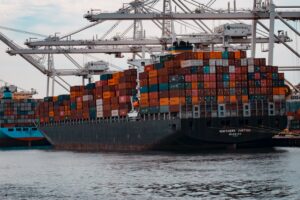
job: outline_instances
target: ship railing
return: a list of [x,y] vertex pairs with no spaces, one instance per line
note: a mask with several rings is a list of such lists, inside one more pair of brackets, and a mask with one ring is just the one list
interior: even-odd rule
[[[211,102],[197,105],[187,104],[179,106],[176,112],[164,112],[141,114],[137,120],[143,121],[154,120],[169,120],[197,118],[215,118],[238,117],[248,117],[279,116],[284,116],[286,113],[286,105],[285,100],[270,101],[260,100],[253,100],[246,103],[237,102],[235,103],[213,103]],[[47,122],[47,123],[38,121],[38,123],[34,122],[34,126],[55,126],[59,125],[70,124],[75,125],[88,123],[92,124],[105,123],[113,123],[128,122],[132,120],[127,116],[115,116],[113,117],[109,117],[90,119],[68,119],[64,120]]]
[[231,103],[214,103],[210,102],[210,103],[205,102],[204,104],[194,105],[191,104],[179,105],[177,111],[173,112],[169,112],[149,113],[141,115],[142,120],[160,120],[173,119],[206,118],[215,118],[238,117],[249,117],[280,116],[284,116],[286,113],[286,106],[284,100],[280,101],[253,100],[246,103],[239,102]]

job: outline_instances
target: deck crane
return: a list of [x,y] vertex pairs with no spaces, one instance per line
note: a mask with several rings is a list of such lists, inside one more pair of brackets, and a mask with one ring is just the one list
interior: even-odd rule
[[[121,53],[130,53],[145,58],[145,53],[153,54],[162,52],[167,45],[172,45],[175,34],[177,41],[188,41],[196,46],[200,46],[208,50],[216,45],[222,48],[240,48],[236,45],[244,45],[251,48],[253,58],[256,53],[256,44],[260,43],[269,45],[269,64],[273,64],[273,55],[274,43],[280,43],[284,45],[297,56],[300,57],[299,53],[286,43],[293,41],[286,35],[280,35],[274,34],[274,20],[280,20],[294,32],[299,33],[294,29],[284,20],[300,20],[300,11],[287,11],[281,10],[287,8],[295,8],[299,10],[300,6],[275,6],[272,1],[264,0],[253,0],[253,10],[237,10],[235,0],[233,11],[229,5],[228,9],[220,10],[213,9],[211,6],[216,3],[216,0],[204,4],[194,0],[134,0],[127,4],[123,4],[122,8],[113,13],[103,13],[98,10],[90,10],[84,17],[89,20],[91,24],[60,37],[56,36],[48,37],[43,40],[34,41],[30,40],[25,41],[28,48],[12,48],[7,52],[13,55],[21,55],[25,60],[27,56],[41,55],[48,55],[48,67],[42,66],[49,71],[50,76],[55,77],[60,77],[61,81],[63,80],[60,76],[76,75],[79,76],[89,76],[96,72],[90,71],[80,65],[72,58],[70,54],[94,54],[99,53],[114,54],[121,58]],[[233,37],[216,32],[203,22],[216,19],[223,20],[248,20],[252,21],[251,32],[251,36],[242,37]],[[116,20],[117,21],[103,36],[100,40],[96,39],[88,40],[74,40],[70,37],[92,27],[100,25],[107,21]],[[54,67],[53,62],[53,54],[63,54],[78,68],[74,70],[59,70]],[[147,28],[141,23],[145,20],[152,21],[162,32],[161,37],[151,38],[146,38],[144,33]],[[109,35],[117,28],[120,23],[125,20],[132,20],[134,24],[127,27],[121,37],[110,39],[104,39]],[[195,30],[200,30],[193,34],[178,35],[173,27],[173,23],[185,24]],[[123,37],[133,28],[133,38],[127,38]],[[259,37],[262,28],[268,32],[268,36]],[[260,20],[269,20],[270,24],[269,28],[264,25]],[[136,59],[132,59],[127,62],[134,65],[139,65]],[[163,5],[162,9],[154,8],[155,5]],[[29,62],[35,66],[39,62]],[[194,25],[186,21],[192,21]],[[144,58],[142,62],[147,61]]]

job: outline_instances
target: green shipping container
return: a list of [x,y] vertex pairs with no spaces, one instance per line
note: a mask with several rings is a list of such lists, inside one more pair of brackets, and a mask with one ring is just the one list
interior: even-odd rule
[[169,84],[167,83],[162,83],[160,84],[159,85],[159,91],[168,91],[169,89]]
[[160,106],[160,113],[169,113],[169,106]]

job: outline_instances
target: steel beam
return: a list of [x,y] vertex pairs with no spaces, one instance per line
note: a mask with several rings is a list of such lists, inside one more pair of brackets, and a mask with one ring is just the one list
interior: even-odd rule
[[[155,39],[133,40],[123,40],[119,41],[107,40],[102,41],[102,40],[95,41],[93,40],[84,40],[62,41],[40,41],[27,43],[28,46],[34,48],[32,47],[54,46],[73,46],[71,47],[80,46],[105,46],[109,45],[114,46],[123,46],[131,44],[132,45],[153,45],[172,44],[172,39],[170,38],[168,39]],[[208,44],[212,42],[212,41],[216,44],[223,44],[223,40],[221,36],[215,35],[210,35],[209,38],[211,39],[203,38],[206,36],[194,37],[188,37],[190,38],[180,37],[177,39],[181,40],[185,40],[191,42],[189,43],[197,44],[199,43],[204,44]],[[246,44],[251,43],[250,39],[246,39],[232,38],[230,42],[232,44],[241,44],[245,43]],[[256,38],[256,42],[259,43],[268,43],[269,38]],[[277,40],[275,40],[276,43],[280,42]]]
[[[84,17],[90,21],[93,22],[101,20],[137,20],[135,19],[144,20],[249,20],[270,19],[270,12],[253,11],[255,12],[243,12],[229,13],[220,11],[215,13],[173,13],[169,14],[157,13],[140,13],[136,14],[120,13],[112,13],[90,14],[86,14]],[[283,11],[278,13],[282,18],[292,20],[300,20],[300,12],[296,11]]]
[[[84,54],[103,53],[111,54],[116,53],[132,53],[143,52],[143,47],[129,47],[127,48],[108,48],[96,49],[98,48],[92,49],[84,49],[86,48],[78,49],[73,48],[63,49],[37,49],[39,50],[33,49],[27,49],[11,50],[6,51],[10,54],[14,55],[18,54],[22,55],[31,54]],[[158,46],[148,47],[150,46],[144,48],[147,50],[149,50],[153,52],[159,52],[161,51],[161,47],[156,47]]]

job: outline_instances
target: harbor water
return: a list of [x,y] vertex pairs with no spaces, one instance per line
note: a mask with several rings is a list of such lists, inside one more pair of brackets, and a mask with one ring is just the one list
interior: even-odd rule
[[300,148],[277,148],[273,149],[255,151],[251,150],[234,152],[169,153],[153,152],[139,154],[117,153],[84,153],[47,150],[0,150],[0,198],[5,200],[48,199],[149,199],[259,199],[300,199]]

